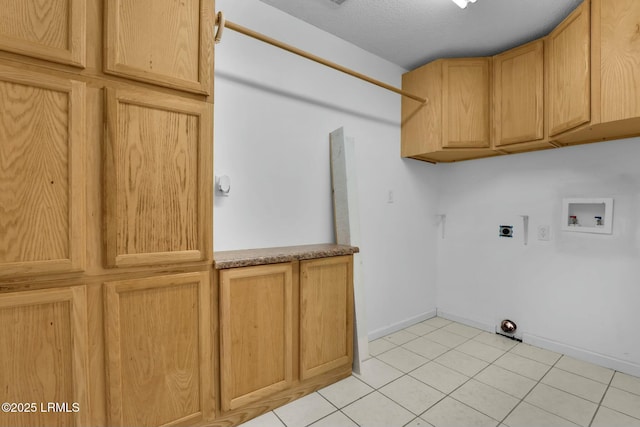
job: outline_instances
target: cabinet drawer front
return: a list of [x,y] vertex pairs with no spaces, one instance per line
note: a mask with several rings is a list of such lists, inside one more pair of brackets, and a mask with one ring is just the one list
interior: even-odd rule
[[0,170],[0,237],[0,276],[78,271],[84,269],[85,253],[85,139],[85,83],[55,77],[0,65],[0,105],[4,106],[0,120],[0,157],[4,163]]
[[292,365],[293,338],[292,299],[292,264],[276,264],[264,266],[232,269],[220,271],[221,380],[221,397],[223,410],[232,410],[281,390],[290,387],[293,378]]

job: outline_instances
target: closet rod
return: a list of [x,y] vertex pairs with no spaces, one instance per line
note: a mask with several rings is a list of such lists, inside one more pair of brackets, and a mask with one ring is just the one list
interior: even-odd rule
[[375,79],[317,56],[254,31],[225,19],[222,12],[218,12],[216,23],[219,26],[215,36],[216,43],[220,41],[223,29],[227,28],[253,38],[295,54],[334,69],[378,86],[422,103],[426,103],[427,99],[418,96]]

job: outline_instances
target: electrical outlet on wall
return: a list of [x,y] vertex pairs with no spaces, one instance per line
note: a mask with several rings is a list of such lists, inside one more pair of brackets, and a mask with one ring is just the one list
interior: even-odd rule
[[538,226],[538,240],[543,241],[549,241],[550,239],[550,226],[548,225],[540,225],[542,226]]

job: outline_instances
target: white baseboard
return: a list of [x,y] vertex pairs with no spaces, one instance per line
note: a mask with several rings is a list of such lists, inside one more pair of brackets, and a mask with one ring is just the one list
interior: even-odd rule
[[523,333],[523,342],[542,348],[560,353],[588,362],[638,377],[640,376],[640,365],[632,362],[619,359],[580,348],[575,347],[531,334]]
[[373,331],[368,334],[369,342],[374,340],[398,331],[436,316],[437,314],[436,309],[432,310],[391,325]]
[[487,323],[479,322],[466,318],[442,311],[438,309],[437,312],[437,316],[466,325],[472,327],[486,331],[491,333],[495,333],[495,326]]

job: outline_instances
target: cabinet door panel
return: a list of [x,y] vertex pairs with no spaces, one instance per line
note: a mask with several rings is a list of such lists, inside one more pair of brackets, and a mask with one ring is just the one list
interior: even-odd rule
[[485,148],[490,146],[489,124],[490,112],[490,102],[489,59],[484,58],[476,59],[461,59],[445,61],[443,65],[443,138],[442,143],[444,148]]
[[0,9],[2,13],[0,20],[0,49],[51,61],[83,67],[85,63],[86,13],[86,0],[28,1],[0,0]]
[[600,18],[601,66],[602,122],[608,122],[640,117],[640,100],[637,95],[640,91],[640,10],[637,0],[618,0],[614,1],[602,1]]
[[353,332],[353,309],[352,256],[327,258],[301,262],[300,303],[300,375],[303,380],[341,366],[350,366],[352,362]]
[[589,1],[585,1],[548,36],[548,86],[549,130],[550,135],[556,135],[590,121],[591,114],[590,45],[590,16]]
[[206,94],[211,94],[213,43],[213,0],[106,0],[106,21],[105,72],[170,87]]
[[[86,291],[83,285],[76,287],[0,294],[0,381],[3,402],[32,402],[37,405],[36,412],[4,413],[0,414],[0,426],[32,426],[36,425],[59,426],[81,426],[88,425],[90,410],[88,403],[88,349]],[[48,402],[68,403],[68,412],[47,412]],[[74,408],[74,401],[78,406]]]
[[0,120],[0,209],[0,276],[76,271],[84,269],[85,249],[84,129],[85,83],[52,77],[42,74],[0,66],[0,105],[4,106]]
[[505,145],[542,139],[544,135],[544,115],[543,96],[544,92],[543,41],[539,40],[494,57],[494,121],[496,129],[496,146]]
[[221,381],[222,410],[232,410],[288,387],[292,384],[292,264],[276,264],[264,266],[220,270]]
[[161,95],[107,90],[107,115],[108,129],[105,147],[105,220],[107,265],[114,266],[150,265],[203,260],[210,257],[211,225],[211,128],[212,112],[209,104]]
[[192,424],[210,416],[213,399],[211,388],[212,375],[211,364],[210,291],[209,272],[200,272],[109,282],[104,284],[105,296],[105,324],[109,426],[170,426],[182,424]]

